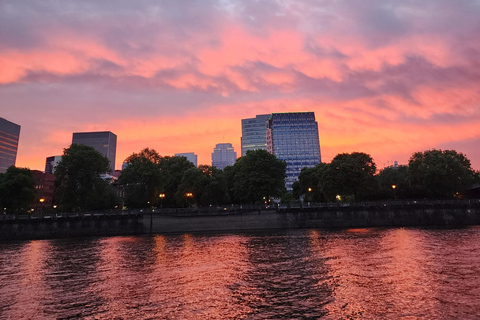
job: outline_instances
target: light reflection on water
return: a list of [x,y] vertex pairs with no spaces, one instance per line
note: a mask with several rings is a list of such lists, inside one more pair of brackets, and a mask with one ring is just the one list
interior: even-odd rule
[[406,318],[449,319],[454,318],[475,319],[480,308],[480,227],[463,229],[354,229],[342,231],[307,230],[219,235],[190,235],[72,239],[4,243],[0,245],[0,319],[268,319],[381,319]]

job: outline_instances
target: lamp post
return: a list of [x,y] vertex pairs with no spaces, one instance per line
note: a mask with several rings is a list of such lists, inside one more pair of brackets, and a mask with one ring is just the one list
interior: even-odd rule
[[43,212],[43,204],[45,200],[45,198],[41,198],[39,199],[40,205],[40,214],[44,213]]
[[394,194],[394,198],[396,201],[396,186],[397,185],[393,184],[391,186],[393,190]]
[[165,198],[165,194],[164,193],[160,193],[159,196],[161,207],[162,209],[163,207],[163,199]]

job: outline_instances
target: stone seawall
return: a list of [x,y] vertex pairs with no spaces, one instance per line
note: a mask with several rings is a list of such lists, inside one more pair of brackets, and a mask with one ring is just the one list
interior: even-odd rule
[[143,231],[142,220],[142,216],[138,214],[116,214],[82,213],[84,214],[54,215],[38,215],[14,217],[3,217],[0,221],[0,240],[18,240],[41,239],[63,238],[93,236],[105,236],[128,235],[141,234]]
[[0,216],[0,240],[33,239],[65,238],[72,237],[179,233],[204,232],[232,232],[256,230],[310,228],[358,228],[381,227],[432,226],[455,226],[480,225],[480,201],[459,202],[418,203],[404,203],[386,204],[378,203],[343,206],[331,206],[296,208],[285,208],[264,210],[222,208],[216,211],[200,212],[194,209],[182,209],[146,210],[125,212],[105,213],[62,214],[58,215]]
[[480,202],[469,203],[402,205],[392,205],[376,204],[368,206],[305,208],[270,210],[262,210],[228,213],[218,213],[201,215],[197,213],[145,213],[143,219],[144,233],[154,233],[212,232],[278,229],[311,228],[350,228],[383,227],[430,226],[455,226],[480,225]]

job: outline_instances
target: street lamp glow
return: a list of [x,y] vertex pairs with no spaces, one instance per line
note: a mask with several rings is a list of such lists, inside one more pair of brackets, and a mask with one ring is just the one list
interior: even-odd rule
[[312,188],[309,187],[308,190],[310,192],[312,192]]
[[190,197],[189,198],[193,197],[193,194],[191,192],[187,192],[186,195],[186,197]]
[[165,194],[164,193],[160,193],[159,196],[159,198],[165,198]]
[[339,201],[341,201],[342,200],[340,195],[336,195],[336,199]]
[[392,184],[394,185],[391,185],[392,189],[396,189],[396,185]]
[[46,200],[44,198],[40,198],[39,201],[41,203],[42,203]]

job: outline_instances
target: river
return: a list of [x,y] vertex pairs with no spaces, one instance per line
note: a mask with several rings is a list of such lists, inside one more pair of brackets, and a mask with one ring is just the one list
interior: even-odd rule
[[0,243],[0,319],[360,319],[475,319],[480,317],[480,226],[461,229],[421,229],[413,228],[328,230],[299,230],[229,234],[193,235],[189,234],[128,237],[65,239]]

